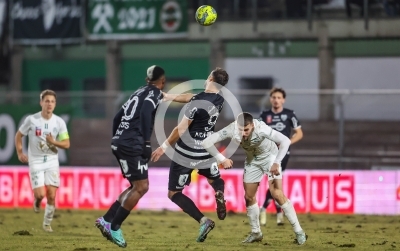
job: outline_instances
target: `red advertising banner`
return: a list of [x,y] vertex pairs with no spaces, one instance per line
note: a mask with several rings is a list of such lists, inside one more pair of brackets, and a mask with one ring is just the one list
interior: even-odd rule
[[[285,195],[290,199],[298,213],[341,213],[350,214],[354,213],[373,214],[400,214],[400,171],[348,171],[344,172],[330,171],[287,170],[284,175],[283,185]],[[56,204],[57,208],[88,209],[107,209],[118,197],[119,193],[129,186],[128,182],[122,178],[119,168],[91,168],[76,167],[72,168],[61,168],[60,179],[60,187],[57,194]],[[27,208],[32,207],[33,196],[27,167],[12,167],[0,166],[0,207],[12,207]],[[174,210],[180,209],[167,198],[168,182],[168,168],[149,168],[149,175],[150,188],[148,193],[140,200],[136,208],[140,209],[159,210],[163,209]],[[225,183],[225,197],[228,211],[245,212],[244,193],[242,179],[243,171],[239,169],[220,171]],[[192,182],[184,191],[195,203],[201,211],[216,211],[214,191],[205,178],[198,175],[195,170],[192,174]],[[257,196],[258,204],[262,204],[265,198],[265,192],[268,186],[266,177],[260,184]],[[276,211],[272,202],[267,211],[272,212]],[[385,206],[376,207],[376,200],[381,200],[380,204]],[[47,203],[44,199],[43,204]]]

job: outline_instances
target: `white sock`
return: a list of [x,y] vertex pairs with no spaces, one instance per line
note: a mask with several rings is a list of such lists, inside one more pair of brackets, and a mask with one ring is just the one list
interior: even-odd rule
[[259,218],[260,210],[257,203],[256,203],[251,206],[247,207],[247,216],[248,216],[251,227],[252,232],[255,233],[259,233],[261,232]]
[[284,203],[281,207],[285,214],[288,220],[291,224],[295,233],[302,231],[302,229],[298,220],[297,215],[294,208],[292,203],[291,203],[289,199],[288,201]]
[[46,204],[44,216],[44,220],[43,224],[46,225],[50,225],[52,220],[53,220],[53,218],[55,210],[55,206],[49,205],[50,204]]

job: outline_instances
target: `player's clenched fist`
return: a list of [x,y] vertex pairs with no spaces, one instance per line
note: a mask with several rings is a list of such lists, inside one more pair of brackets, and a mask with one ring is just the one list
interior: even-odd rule
[[46,135],[46,142],[51,143],[49,144],[54,144],[54,139],[51,134],[52,133],[50,133]]
[[270,169],[270,173],[273,175],[278,176],[280,174],[279,169],[279,164],[275,163],[274,162]]
[[232,168],[233,164],[233,161],[230,159],[226,159],[219,165],[223,165],[221,166],[225,169],[229,169]]

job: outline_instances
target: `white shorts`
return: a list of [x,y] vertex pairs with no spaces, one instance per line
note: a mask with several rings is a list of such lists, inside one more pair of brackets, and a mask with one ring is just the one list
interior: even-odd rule
[[41,163],[38,161],[32,161],[29,165],[29,170],[30,178],[32,189],[49,185],[56,187],[59,187],[60,183],[60,179],[59,164],[58,158],[50,158],[52,159],[46,161]]
[[282,179],[282,169],[280,165],[279,169],[279,173],[280,173],[277,177],[276,175],[272,176],[272,175],[269,171],[271,167],[272,166],[276,156],[272,155],[264,158],[254,159],[249,160],[248,157],[246,160],[244,169],[243,182],[246,183],[257,183],[262,181],[264,175],[267,175],[269,181],[276,179]]

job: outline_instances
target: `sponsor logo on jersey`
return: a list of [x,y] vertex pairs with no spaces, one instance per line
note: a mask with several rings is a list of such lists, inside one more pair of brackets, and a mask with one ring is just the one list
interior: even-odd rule
[[269,124],[272,122],[272,116],[270,115],[269,114],[266,118],[266,123]]
[[278,131],[281,131],[285,129],[286,127],[286,125],[284,123],[280,122],[275,125],[271,126],[273,128]]
[[42,131],[40,127],[36,127],[35,131],[35,135],[37,136],[41,136],[42,135]]
[[189,112],[189,119],[193,119],[195,114],[197,111],[198,110],[197,107],[193,107]]

